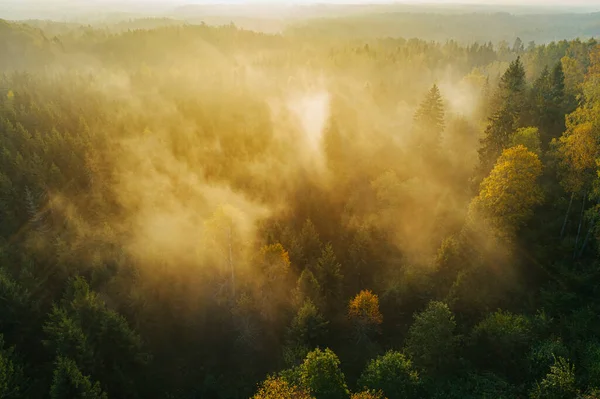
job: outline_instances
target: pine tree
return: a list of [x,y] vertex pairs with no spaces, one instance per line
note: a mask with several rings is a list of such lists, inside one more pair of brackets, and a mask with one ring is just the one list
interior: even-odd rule
[[421,103],[414,116],[414,125],[417,145],[421,150],[426,152],[437,151],[440,145],[441,137],[445,127],[445,113],[443,101],[438,87],[435,83]]
[[530,109],[528,122],[533,126],[539,127],[542,149],[546,150],[553,139],[558,137],[565,131],[565,120],[564,115],[569,111],[566,109],[565,86],[565,77],[560,61],[551,71],[546,67],[540,76],[534,83],[531,91],[530,102]]
[[327,308],[331,310],[336,307],[337,303],[341,297],[343,280],[343,276],[341,272],[341,265],[338,261],[331,245],[332,244],[327,244],[323,250],[320,258],[318,259],[316,269],[316,276],[321,288],[323,297],[325,299]]
[[58,357],[54,373],[53,382],[50,391],[50,399],[57,399],[69,398],[78,399],[108,399],[107,395],[103,393],[98,382],[92,383],[89,376],[84,376],[79,369],[74,361],[68,358]]
[[24,383],[23,368],[15,356],[13,348],[4,349],[4,338],[0,333],[0,398],[11,399],[24,398],[27,396],[23,394]]
[[511,135],[517,128],[526,126],[526,116],[523,111],[525,103],[525,94],[526,86],[525,71],[519,56],[509,67],[503,75],[501,79],[496,97],[496,104],[497,109],[489,120],[484,137],[481,141],[481,147],[479,151],[481,176],[485,176],[490,171],[498,157],[509,144]]

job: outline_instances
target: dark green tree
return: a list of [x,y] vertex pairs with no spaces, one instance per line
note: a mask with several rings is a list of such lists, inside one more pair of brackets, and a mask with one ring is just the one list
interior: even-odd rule
[[50,399],[62,399],[66,398],[81,399],[108,399],[107,393],[103,393],[98,382],[92,383],[89,376],[84,376],[73,360],[66,358],[58,357],[56,363],[53,380],[49,395]]
[[530,399],[569,399],[577,397],[578,390],[576,384],[575,366],[563,357],[557,357],[549,372],[543,380],[536,385],[530,394]]
[[402,353],[393,351],[389,351],[384,355],[370,361],[361,376],[358,382],[358,386],[362,389],[381,390],[388,399],[408,399],[421,397],[420,388],[420,380],[418,372],[414,369],[410,360]]
[[326,307],[329,311],[340,304],[343,284],[343,278],[341,265],[338,261],[331,244],[327,244],[323,250],[316,264],[316,277],[321,288],[321,292],[323,297],[326,302]]
[[565,94],[565,78],[561,62],[558,62],[551,71],[547,68],[544,69],[539,77],[534,83],[531,92],[530,109],[531,117],[530,124],[540,129],[540,137],[543,150],[547,150],[549,145],[552,140],[559,137],[566,130],[565,121],[565,116],[568,112]]
[[328,323],[321,314],[316,306],[310,300],[306,300],[297,312],[287,333],[286,355],[288,363],[293,364],[305,358],[309,351],[318,346],[324,337],[327,331]]
[[498,311],[489,315],[473,329],[471,341],[471,349],[475,360],[480,368],[493,371],[498,374],[504,373],[512,380],[523,378],[527,374],[526,353],[533,339],[532,328],[528,319],[521,315],[515,315],[508,312]]
[[485,176],[492,168],[497,158],[509,144],[511,135],[517,128],[525,126],[525,119],[524,108],[526,101],[526,85],[525,70],[519,56],[515,61],[512,62],[501,78],[495,98],[495,106],[496,110],[489,119],[484,136],[481,140],[481,148],[479,149],[480,169],[481,176]]
[[[60,305],[53,308],[49,316],[49,320],[44,327],[47,337],[45,343],[57,356],[68,357],[74,360],[84,373],[92,375],[101,381],[107,392],[113,396],[126,395],[133,398],[140,394],[134,375],[142,376],[142,371],[150,359],[143,349],[141,339],[128,325],[125,319],[114,311],[107,308],[105,303],[89,287],[83,278],[79,277],[72,280]],[[138,370],[134,374],[130,374],[131,370]]]
[[423,312],[416,315],[412,326],[411,326],[406,339],[406,352],[410,357],[416,366],[428,374],[442,374],[448,372],[450,366],[454,360],[457,342],[455,333],[456,323],[454,316],[451,311],[445,303],[441,302],[432,301]]
[[23,367],[15,355],[14,348],[4,348],[4,339],[2,335],[0,335],[0,398],[13,399],[26,398],[26,387]]

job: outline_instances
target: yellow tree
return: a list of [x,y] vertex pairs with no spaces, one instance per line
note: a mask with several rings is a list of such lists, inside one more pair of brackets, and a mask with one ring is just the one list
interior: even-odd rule
[[361,341],[368,338],[371,333],[375,332],[383,320],[382,314],[380,313],[378,296],[367,290],[363,290],[358,294],[349,302],[348,311],[348,316],[354,326],[357,341]]
[[258,392],[254,395],[252,399],[315,399],[305,391],[293,385],[291,385],[281,378],[268,377],[261,385]]
[[542,172],[542,164],[537,155],[530,151],[523,144],[504,150],[490,174],[481,184],[479,195],[471,203],[471,216],[476,215],[491,223],[493,228],[500,229],[509,234],[514,232],[527,221],[532,214],[535,206],[541,204],[543,200],[543,193],[537,181]]
[[351,399],[387,399],[383,394],[381,391],[365,391],[361,392],[352,394]]
[[591,64],[583,84],[584,103],[566,118],[566,131],[555,145],[557,146],[558,156],[561,162],[563,178],[562,183],[566,190],[572,193],[576,193],[588,189],[596,170],[596,160],[600,155],[600,92],[598,88],[600,81],[600,45],[590,53]]
[[582,85],[583,101],[580,107],[566,117],[566,130],[557,142],[553,143],[557,150],[557,155],[560,163],[561,183],[566,190],[572,194],[563,225],[561,236],[564,234],[574,195],[583,192],[582,216],[579,223],[579,228],[577,236],[578,240],[582,224],[586,198],[597,175],[597,166],[596,161],[600,156],[600,91],[599,87],[600,81],[600,46],[596,46],[590,53],[590,66]]

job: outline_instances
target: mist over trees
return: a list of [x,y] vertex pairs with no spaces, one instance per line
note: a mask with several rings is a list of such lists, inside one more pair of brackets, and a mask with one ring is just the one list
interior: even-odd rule
[[[497,398],[598,398],[600,390],[599,252],[600,46],[595,39],[568,39],[538,44],[522,39],[501,43],[408,38],[348,31],[341,19],[322,31],[318,23],[274,35],[227,25],[181,24],[166,20],[133,20],[123,24],[83,25],[41,21],[0,23],[0,398],[292,398],[296,399]],[[375,26],[380,17],[359,16]]]

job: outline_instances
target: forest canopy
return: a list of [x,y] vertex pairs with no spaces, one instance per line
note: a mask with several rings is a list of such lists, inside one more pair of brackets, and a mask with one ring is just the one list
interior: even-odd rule
[[[403,37],[386,31],[396,14],[354,17],[324,26],[317,20],[276,34],[247,30],[230,23],[220,26],[148,19],[101,25],[37,21],[0,23],[0,398],[313,398],[317,399],[476,398],[598,398],[600,394],[600,245],[600,173],[600,46],[583,23],[580,38],[565,36],[553,42],[524,37],[511,41]],[[445,16],[449,27],[461,18]]]

